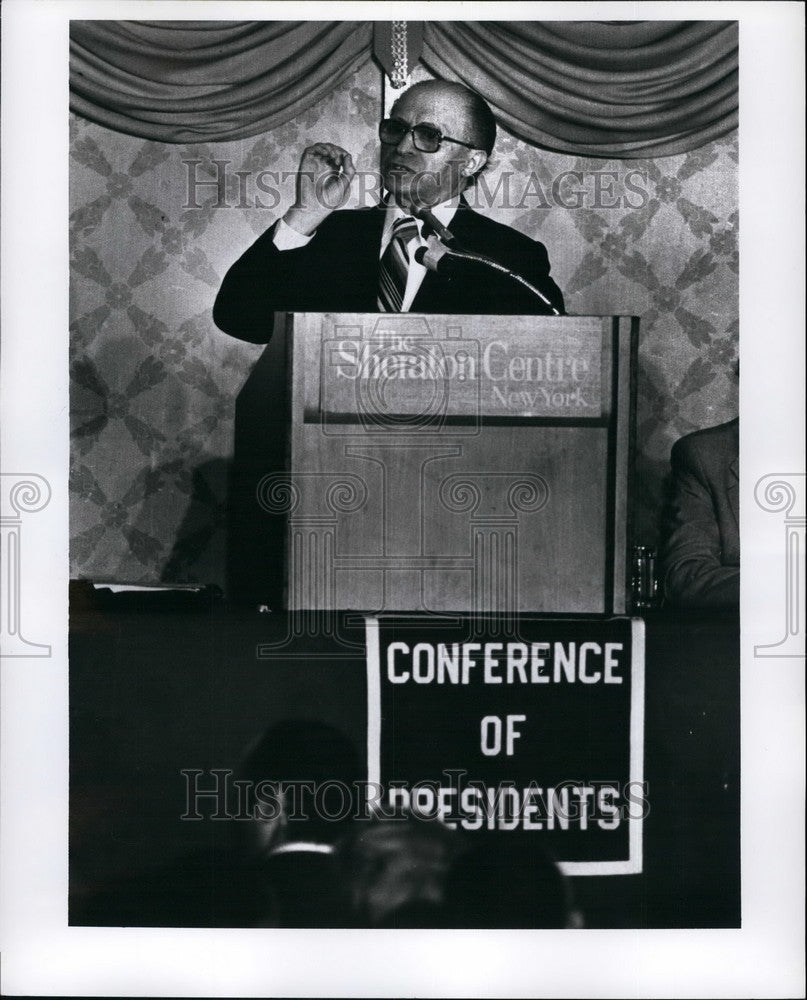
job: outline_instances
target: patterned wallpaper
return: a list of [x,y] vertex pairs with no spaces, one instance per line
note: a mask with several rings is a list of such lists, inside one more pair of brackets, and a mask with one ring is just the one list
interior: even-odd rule
[[[238,142],[177,146],[145,141],[107,130],[73,115],[71,119],[71,576],[104,581],[225,583],[227,495],[236,397],[264,348],[235,341],[216,330],[210,315],[217,288],[228,266],[283,211],[293,195],[293,173],[304,145],[320,140],[336,141],[352,151],[360,171],[376,168],[376,128],[382,103],[379,72],[369,64],[314,109],[270,133]],[[733,367],[738,341],[737,140],[734,135],[682,156],[642,161],[594,160],[542,152],[501,131],[494,161],[476,194],[480,209],[544,242],[570,312],[581,314],[631,313],[642,316],[639,371],[637,541],[655,544],[671,444],[681,434],[734,417],[738,393]]]

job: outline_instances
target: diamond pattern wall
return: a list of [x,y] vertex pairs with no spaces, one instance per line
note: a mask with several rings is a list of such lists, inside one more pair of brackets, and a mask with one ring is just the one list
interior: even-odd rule
[[[318,140],[335,141],[352,151],[359,170],[374,171],[381,100],[379,72],[370,64],[317,107],[272,132],[248,140],[199,146],[163,145],[112,132],[75,116],[71,117],[71,573],[74,577],[131,582],[195,582],[224,584],[227,487],[236,396],[263,348],[234,341],[215,329],[210,314],[220,280],[232,261],[286,208],[293,195],[293,174],[304,146]],[[734,417],[738,401],[734,365],[738,340],[737,143],[735,135],[682,156],[645,161],[587,160],[539,151],[501,132],[494,162],[475,195],[480,209],[546,243],[569,312],[591,314],[629,313],[642,315],[638,411],[638,540],[654,544],[671,444],[680,434]]]

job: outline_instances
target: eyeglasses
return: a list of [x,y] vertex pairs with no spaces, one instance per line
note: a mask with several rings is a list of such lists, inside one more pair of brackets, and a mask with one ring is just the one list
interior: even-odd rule
[[406,122],[393,118],[382,120],[379,127],[379,136],[382,143],[386,145],[398,145],[407,134],[412,133],[414,147],[421,152],[433,153],[438,151],[442,142],[447,141],[456,143],[472,150],[478,147],[474,145],[445,135],[436,127],[425,123],[420,123],[410,127]]

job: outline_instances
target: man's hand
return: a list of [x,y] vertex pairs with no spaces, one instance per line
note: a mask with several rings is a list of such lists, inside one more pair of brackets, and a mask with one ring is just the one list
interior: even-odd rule
[[304,235],[311,235],[325,218],[344,204],[348,197],[351,182],[356,172],[351,155],[339,146],[329,143],[317,143],[304,149],[297,175],[295,202],[283,218],[287,225]]

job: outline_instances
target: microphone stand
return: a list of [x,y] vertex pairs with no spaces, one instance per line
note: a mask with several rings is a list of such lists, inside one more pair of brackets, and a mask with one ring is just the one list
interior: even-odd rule
[[560,312],[540,290],[525,278],[488,256],[462,249],[453,234],[427,209],[419,209],[415,214],[421,218],[434,235],[428,237],[427,246],[418,248],[415,254],[415,261],[440,274],[441,264],[445,275],[445,260],[480,264],[503,275],[524,287],[550,309],[553,315],[560,316]]

